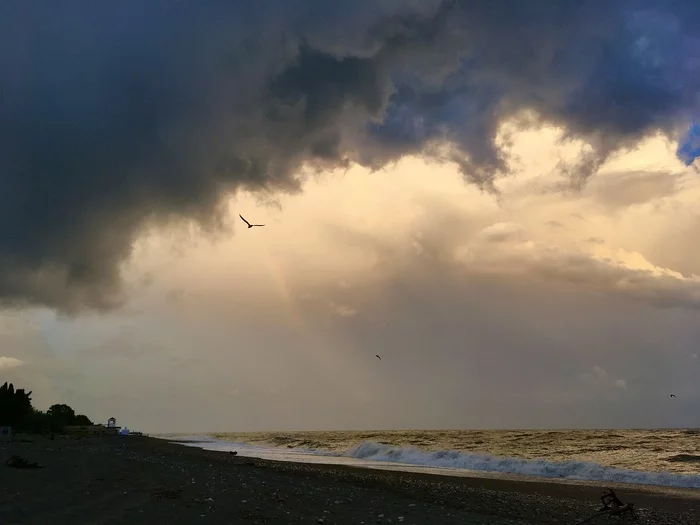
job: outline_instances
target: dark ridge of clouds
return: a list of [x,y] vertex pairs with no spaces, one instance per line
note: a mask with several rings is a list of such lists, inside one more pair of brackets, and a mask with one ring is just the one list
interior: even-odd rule
[[566,229],[566,226],[560,222],[555,220],[550,220],[546,222],[546,225],[550,228],[554,230],[559,230]]
[[682,186],[683,177],[676,174],[664,171],[633,171],[622,173],[607,173],[598,177],[588,187],[585,192],[593,195],[597,201],[612,210],[617,210],[636,205],[644,204],[654,200],[672,196],[678,192]]
[[466,179],[492,191],[494,178],[508,171],[508,151],[494,141],[501,121],[531,110],[542,120],[565,127],[568,136],[587,140],[593,148],[576,165],[565,167],[578,185],[597,169],[608,155],[655,132],[678,138],[693,118],[700,81],[697,53],[700,48],[700,4],[694,1],[544,2],[439,1],[407,2],[400,0],[337,2],[295,1],[186,2],[30,3],[11,0],[0,5],[0,211],[0,296],[6,303],[44,305],[70,312],[86,308],[110,308],[122,301],[121,265],[131,254],[133,241],[145,228],[189,219],[215,230],[224,218],[223,197],[242,188],[267,193],[300,191],[303,181],[297,174],[302,164],[324,169],[354,162],[377,168],[406,154],[422,153],[459,163]]

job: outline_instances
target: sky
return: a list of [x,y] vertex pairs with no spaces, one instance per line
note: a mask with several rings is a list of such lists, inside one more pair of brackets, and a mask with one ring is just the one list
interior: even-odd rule
[[[0,102],[0,152],[0,377],[32,391],[37,408],[63,401],[98,422],[114,416],[118,422],[146,432],[183,432],[311,429],[699,427],[700,249],[696,247],[700,190],[697,114],[700,107],[700,7],[694,2],[527,2],[392,1],[322,3],[306,0],[259,2],[63,4],[43,7],[10,1],[0,6]],[[265,227],[246,229],[238,214]]]

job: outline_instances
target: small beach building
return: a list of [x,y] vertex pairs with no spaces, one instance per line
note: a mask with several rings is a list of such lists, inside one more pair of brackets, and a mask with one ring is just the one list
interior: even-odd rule
[[121,427],[116,425],[116,419],[112,417],[108,421],[106,427],[104,424],[88,425],[77,425],[65,426],[64,431],[69,434],[88,435],[118,435],[120,431]]

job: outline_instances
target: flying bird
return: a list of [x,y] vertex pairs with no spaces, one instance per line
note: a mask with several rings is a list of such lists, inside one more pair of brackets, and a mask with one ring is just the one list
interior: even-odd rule
[[265,225],[263,224],[252,224],[247,221],[243,216],[239,214],[239,216],[247,225],[248,229],[255,227],[261,227]]
[[670,394],[671,399],[672,398],[674,398],[677,396],[674,394]]
[[381,360],[381,357],[378,355],[374,355],[380,360]]

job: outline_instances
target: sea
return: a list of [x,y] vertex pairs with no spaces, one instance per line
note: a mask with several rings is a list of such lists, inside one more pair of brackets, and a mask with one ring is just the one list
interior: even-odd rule
[[173,434],[161,434],[152,436],[207,450],[236,451],[239,455],[272,460],[349,465],[371,468],[426,472],[438,474],[542,480],[606,482],[700,489],[700,429],[660,429],[656,430],[423,430],[401,431],[333,431]]

